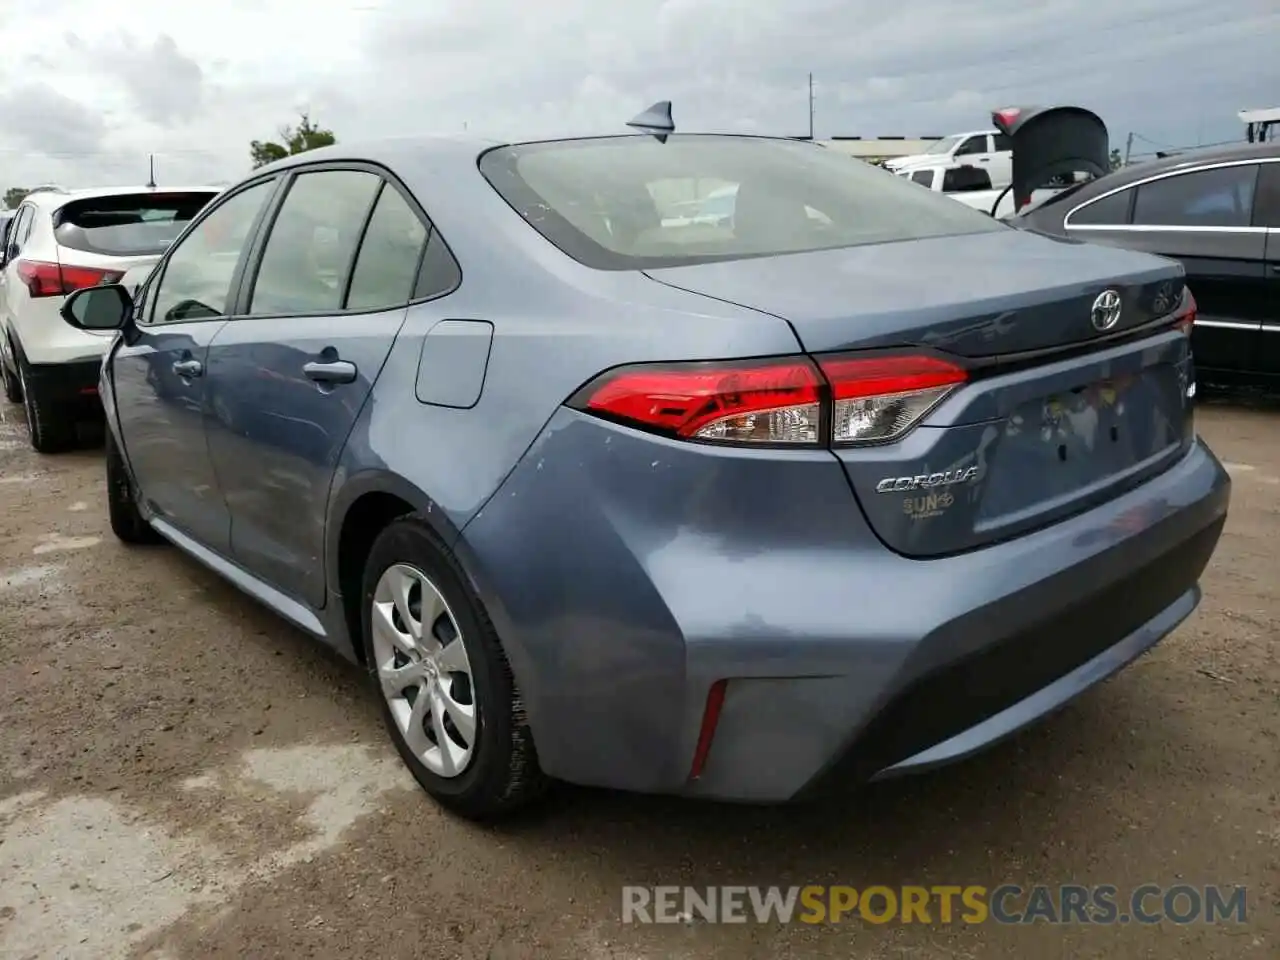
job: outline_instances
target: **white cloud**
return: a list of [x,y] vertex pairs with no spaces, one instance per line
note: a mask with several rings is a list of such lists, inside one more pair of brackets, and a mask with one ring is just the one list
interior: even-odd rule
[[545,0],[231,0],[198,10],[163,0],[9,0],[0,11],[6,53],[0,67],[0,178],[4,184],[134,182],[145,177],[147,153],[155,153],[161,182],[227,180],[245,172],[249,140],[269,137],[305,109],[345,140],[412,132],[475,130],[516,137],[568,131],[613,130],[653,100],[671,98],[679,126],[799,134],[808,129],[807,73],[815,73],[817,135],[937,134],[985,126],[988,109],[1008,103],[1079,102],[1101,112],[1118,143],[1130,129],[1157,143],[1179,145],[1241,136],[1236,109],[1280,105],[1279,10],[1273,0],[1132,0],[1108,5],[1076,0],[918,0],[906,5],[867,0]]

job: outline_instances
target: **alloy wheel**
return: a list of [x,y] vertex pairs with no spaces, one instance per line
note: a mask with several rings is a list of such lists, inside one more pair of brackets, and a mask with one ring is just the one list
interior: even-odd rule
[[404,742],[430,772],[445,779],[459,776],[467,769],[474,754],[479,717],[471,666],[458,623],[440,591],[425,573],[407,564],[394,564],[382,573],[375,588],[371,613],[371,639],[378,683]]

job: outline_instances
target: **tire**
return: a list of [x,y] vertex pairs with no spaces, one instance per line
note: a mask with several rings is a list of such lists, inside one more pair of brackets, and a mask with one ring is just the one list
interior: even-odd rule
[[75,446],[77,440],[76,421],[41,391],[28,375],[28,369],[25,359],[17,357],[21,393],[28,422],[31,446],[39,453],[46,454],[63,452]]
[[146,521],[139,511],[133,486],[110,427],[106,430],[105,449],[106,473],[109,520],[112,531],[120,541],[133,545],[152,545],[162,543],[163,539]]
[[[498,637],[479,598],[469,587],[456,559],[422,518],[412,515],[394,521],[376,537],[366,563],[361,600],[361,617],[364,649],[387,728],[402,758],[424,790],[446,809],[472,820],[490,820],[513,812],[543,795],[548,782],[540,767],[518,689]],[[440,602],[433,638],[417,645],[417,653],[405,649],[406,635],[430,595]],[[387,620],[386,612],[397,608],[386,600],[395,581],[417,584],[418,608],[412,609],[413,592],[408,593],[411,625],[401,615]],[[427,675],[396,691],[401,678],[386,691],[382,678],[384,666],[404,667]],[[451,702],[458,710],[425,716],[426,726],[413,736],[414,704],[427,697],[423,705]],[[466,744],[465,727],[453,722],[470,706],[474,720],[474,735],[464,763],[455,759]],[[458,643],[466,657],[466,672],[452,671],[459,661]],[[448,716],[447,744],[439,744],[443,716]],[[431,647],[441,659],[438,667],[427,667]],[[446,750],[455,768],[444,770]]]

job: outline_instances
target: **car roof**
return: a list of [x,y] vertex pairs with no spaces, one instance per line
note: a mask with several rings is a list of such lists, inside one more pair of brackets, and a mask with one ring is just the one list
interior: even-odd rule
[[[651,135],[643,133],[595,132],[552,137],[519,139],[502,139],[467,133],[452,135],[410,135],[340,143],[289,156],[256,169],[239,182],[244,183],[259,175],[284,171],[297,166],[323,163],[364,162],[380,165],[409,180],[425,177],[429,179],[460,175],[465,171],[476,172],[479,156],[493,148],[601,140],[626,140],[643,141]],[[810,145],[822,150],[821,145],[793,138],[726,132],[689,132],[672,134],[671,141],[687,138],[720,138]]]
[[1109,190],[1159,174],[1215,163],[1246,162],[1280,157],[1280,142],[1268,142],[1259,144],[1236,144],[1192,149],[1169,156],[1132,164],[1098,179],[1095,183],[1105,182]]

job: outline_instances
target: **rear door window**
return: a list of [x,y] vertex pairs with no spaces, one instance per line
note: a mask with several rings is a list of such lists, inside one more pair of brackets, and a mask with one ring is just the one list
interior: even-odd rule
[[452,292],[458,287],[462,279],[461,268],[449,249],[438,229],[433,228],[430,233],[414,292],[414,299],[422,299],[439,297]]
[[9,246],[16,246],[20,249],[24,238],[23,231],[31,216],[29,206],[21,206],[14,215],[10,223],[6,239],[6,257]]
[[388,184],[382,189],[360,246],[352,274],[346,305],[349,310],[370,310],[405,305],[412,297],[416,277],[429,231],[424,222],[395,188]]
[[294,180],[271,227],[256,274],[248,312],[252,315],[281,315],[340,312],[344,297],[344,287],[366,219],[383,180],[377,175],[363,170],[323,170],[300,173]]
[[1133,196],[1133,189],[1125,189],[1083,206],[1070,215],[1070,225],[1124,225],[1128,223],[1130,206]]
[[[1272,162],[1261,165],[1255,198],[1252,224],[1257,227],[1280,228],[1280,162]],[[1271,238],[1280,244],[1280,236]]]
[[913,172],[910,177],[912,181],[927,188],[931,188],[934,177],[934,170],[922,170]]
[[1214,168],[1178,174],[1149,182],[1138,186],[1132,222],[1136,225],[1152,225],[1216,227],[1248,227],[1251,222],[1254,190],[1258,174],[1258,164]]
[[72,200],[55,212],[53,221],[56,241],[65,248],[101,255],[128,257],[162,254],[195,216],[217,195],[216,191],[130,194]]

